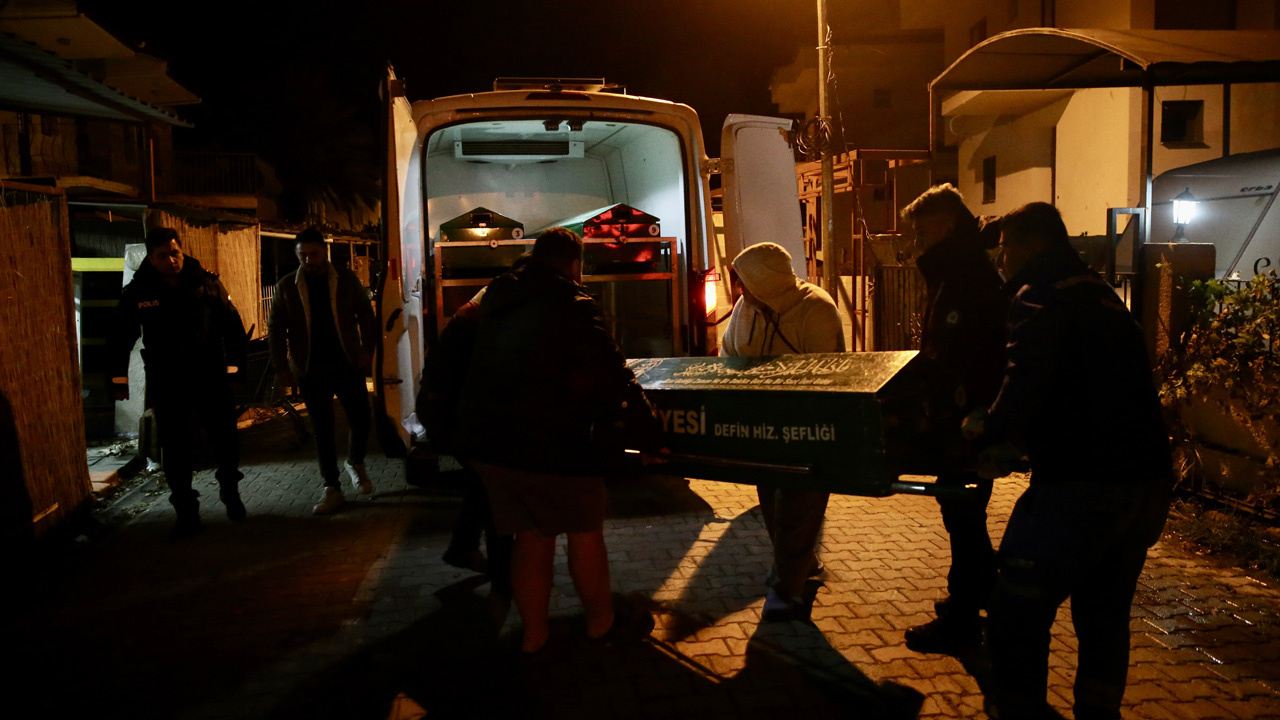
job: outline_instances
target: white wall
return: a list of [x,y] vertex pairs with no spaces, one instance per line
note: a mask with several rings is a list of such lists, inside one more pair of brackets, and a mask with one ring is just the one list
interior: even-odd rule
[[[1062,101],[1023,115],[994,118],[964,118],[965,135],[959,144],[959,188],[972,212],[977,215],[999,215],[1033,201],[1051,201],[1053,181],[1053,127],[1066,102]],[[985,158],[996,156],[996,193],[994,202],[983,204],[983,165]]]
[[1231,152],[1236,154],[1280,147],[1280,84],[1274,83],[1232,85]]
[[1141,90],[1121,88],[1117,89],[1095,89],[1078,91],[1069,99],[1057,126],[1057,177],[1055,201],[1071,234],[1105,234],[1107,208],[1136,206],[1139,199],[1139,176],[1141,169]]

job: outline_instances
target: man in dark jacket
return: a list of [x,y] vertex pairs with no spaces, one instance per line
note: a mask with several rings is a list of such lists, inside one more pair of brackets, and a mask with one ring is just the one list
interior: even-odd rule
[[920,652],[952,653],[981,644],[980,609],[985,608],[996,579],[996,561],[987,526],[987,508],[993,483],[965,469],[967,447],[959,431],[959,420],[975,408],[988,408],[997,393],[1004,365],[1005,321],[1008,305],[999,276],[984,248],[987,244],[979,222],[966,207],[959,192],[950,183],[930,188],[902,211],[902,217],[912,225],[922,253],[916,261],[925,281],[928,299],[923,318],[921,354],[938,362],[942,386],[934,390],[940,425],[930,439],[939,446],[933,450],[942,466],[937,483],[956,489],[969,487],[968,494],[938,497],[943,523],[951,542],[951,565],[947,580],[949,597],[936,603],[937,619],[906,631],[907,647]]
[[523,652],[539,651],[549,638],[548,615],[557,534],[567,533],[569,570],[585,609],[588,638],[647,635],[653,624],[647,613],[632,622],[613,608],[603,526],[606,499],[603,475],[621,451],[622,430],[630,432],[631,446],[650,451],[660,444],[660,428],[641,389],[605,325],[600,308],[580,284],[583,244],[575,232],[555,227],[538,237],[529,265],[521,272],[502,275],[491,283],[481,303],[483,318],[461,399],[458,444],[480,474],[488,491],[498,532],[516,535],[512,569],[514,601],[524,623]]
[[1167,514],[1172,473],[1168,438],[1140,328],[1110,286],[1077,256],[1055,207],[1034,202],[1007,215],[1002,222],[1002,261],[1013,300],[1008,323],[1008,362],[999,395],[984,421],[979,415],[966,423],[967,433],[1009,443],[1028,456],[1032,470],[1030,486],[1015,506],[999,549],[1000,577],[989,608],[995,706],[1001,720],[1048,717],[1046,694],[1050,632],[1058,607],[1070,596],[1079,656],[1074,691],[1074,715],[1078,720],[1119,719],[1128,666],[1130,606],[1148,548],[1159,538]]
[[199,427],[205,428],[215,452],[220,496],[230,520],[241,522],[247,513],[238,492],[240,473],[234,408],[229,387],[245,365],[246,336],[239,314],[216,275],[203,269],[197,259],[184,255],[177,232],[168,228],[157,228],[146,236],[147,259],[123,290],[110,343],[111,395],[118,400],[129,399],[128,358],[141,332],[148,396],[157,419],[164,471],[177,519],[172,536],[182,539],[200,530],[198,493],[192,488],[193,442]]
[[334,513],[345,504],[336,457],[333,397],[341,402],[349,424],[348,456],[344,466],[352,484],[361,494],[373,494],[373,487],[364,465],[371,425],[371,412],[365,378],[381,335],[368,293],[354,272],[331,265],[323,235],[313,227],[296,235],[295,249],[301,265],[297,271],[280,280],[275,287],[268,326],[268,338],[273,365],[281,387],[299,383],[313,428],[325,493],[312,511],[318,515]]

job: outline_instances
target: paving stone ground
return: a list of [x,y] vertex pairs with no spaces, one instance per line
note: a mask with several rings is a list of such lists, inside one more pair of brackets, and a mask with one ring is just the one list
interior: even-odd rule
[[[320,486],[310,447],[293,448],[289,432],[259,425],[245,434],[243,494],[251,517],[237,526],[223,516],[210,472],[199,474],[205,532],[181,544],[167,541],[173,512],[162,496],[148,497],[132,522],[68,553],[33,591],[38,603],[3,624],[5,654],[19,661],[2,674],[21,717],[179,718],[698,717],[983,718],[984,660],[913,653],[903,643],[903,630],[926,619],[945,590],[948,547],[935,501],[920,497],[832,497],[821,551],[828,573],[815,601],[812,623],[759,623],[770,550],[751,486],[653,479],[614,484],[607,530],[615,586],[652,610],[658,625],[650,641],[627,648],[598,648],[582,642],[579,607],[560,551],[553,602],[554,636],[547,652],[531,661],[517,657],[518,618],[512,610],[497,624],[484,579],[440,563],[459,502],[455,495],[405,485],[402,462],[373,456],[368,463],[378,494],[330,518],[310,515]],[[1168,538],[1151,550],[1133,609],[1131,669],[1124,713],[1133,718],[1280,718],[1280,590],[1237,569],[1219,566]],[[1068,718],[1076,645],[1067,607],[1054,628],[1050,697]],[[991,504],[991,530],[997,539],[1026,478],[1000,480]]]

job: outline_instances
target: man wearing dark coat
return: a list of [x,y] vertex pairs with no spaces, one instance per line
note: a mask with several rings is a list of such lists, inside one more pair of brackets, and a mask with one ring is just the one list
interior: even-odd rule
[[184,254],[177,231],[162,227],[149,232],[145,241],[148,256],[122,294],[110,343],[111,395],[115,400],[129,399],[128,369],[130,352],[141,333],[148,397],[156,417],[162,452],[162,462],[177,520],[172,535],[177,540],[200,531],[198,494],[192,487],[195,441],[199,427],[206,431],[216,456],[220,498],[231,521],[241,522],[247,513],[237,490],[240,479],[236,418],[230,385],[245,366],[246,336],[239,313],[215,273],[204,270],[196,259]]
[[908,647],[919,652],[953,653],[981,644],[980,610],[985,608],[996,579],[996,561],[987,526],[987,508],[993,484],[966,468],[973,463],[958,423],[970,410],[988,407],[997,393],[1004,365],[1005,324],[1008,302],[1002,291],[1002,281],[985,249],[999,239],[983,232],[956,189],[948,183],[930,188],[902,211],[902,218],[911,224],[922,251],[916,262],[925,280],[928,299],[923,318],[921,355],[936,361],[940,374],[939,386],[933,389],[940,420],[930,439],[937,447],[932,449],[941,464],[938,484],[956,490],[968,487],[968,493],[938,497],[943,522],[951,543],[951,565],[947,578],[948,598],[935,603],[937,618],[905,632]]
[[1074,717],[1080,720],[1118,720],[1128,669],[1130,607],[1148,547],[1158,541],[1167,516],[1172,473],[1168,438],[1141,330],[1112,287],[1078,257],[1056,207],[1034,202],[1006,215],[1001,223],[1002,264],[1013,300],[1008,319],[1008,361],[999,395],[985,419],[980,412],[966,421],[966,433],[1006,444],[1029,458],[1032,472],[1028,490],[1018,499],[1001,542],[999,578],[989,609],[994,688],[990,697],[1001,720],[1051,717],[1046,698],[1050,633],[1058,608],[1069,596],[1078,645],[1078,666],[1074,687]]
[[334,397],[341,403],[349,424],[348,450],[343,469],[358,493],[370,496],[374,488],[365,466],[372,416],[365,379],[381,336],[369,295],[353,271],[330,264],[324,236],[315,228],[309,228],[296,235],[295,248],[301,267],[277,282],[271,306],[268,337],[272,361],[280,385],[287,387],[298,383],[311,418],[324,490],[313,511],[317,515],[333,514],[345,504],[335,445]]
[[640,387],[606,325],[600,307],[580,283],[583,245],[576,233],[564,228],[551,228],[537,238],[528,266],[518,272],[504,274],[491,282],[480,304],[483,315],[459,404],[457,447],[481,476],[490,500],[497,532],[516,535],[511,572],[513,598],[524,625],[522,651],[535,654],[549,639],[548,617],[557,535],[566,534],[569,571],[586,613],[586,635],[592,640],[633,639],[648,635],[654,624],[648,613],[615,613],[603,529],[606,495],[603,477],[626,445],[643,450],[660,450],[660,428]]

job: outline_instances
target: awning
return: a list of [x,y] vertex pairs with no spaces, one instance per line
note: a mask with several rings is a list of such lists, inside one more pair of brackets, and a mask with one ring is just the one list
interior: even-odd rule
[[177,126],[190,127],[189,123],[166,111],[129,96],[103,84],[76,70],[71,63],[33,45],[0,32],[0,77],[5,79],[0,85],[0,108],[136,122],[154,120]]
[[1280,31],[1120,30],[1031,28],[1011,31],[990,38],[970,49],[930,83],[930,91],[1061,89],[1268,82],[1280,82]]

